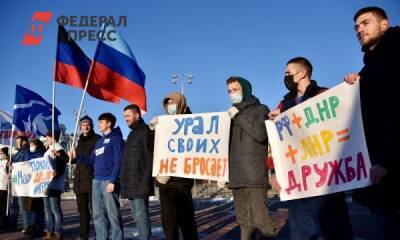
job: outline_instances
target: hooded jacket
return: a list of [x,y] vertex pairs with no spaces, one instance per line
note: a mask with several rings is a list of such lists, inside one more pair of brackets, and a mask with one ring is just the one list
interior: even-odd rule
[[124,148],[124,152],[121,165],[121,173],[120,177],[121,187],[121,197],[130,199],[133,198],[139,198],[148,197],[153,192],[152,167],[153,156],[150,138],[150,129],[144,122],[142,118],[141,118],[130,126],[132,131],[129,134]]
[[[167,104],[170,98],[176,102],[177,106],[177,114],[190,114],[192,113],[189,107],[187,106],[185,97],[179,92],[173,92],[163,99],[163,106],[166,113],[168,113],[167,108]],[[162,184],[157,181],[156,182],[157,186],[161,188],[192,188],[194,184],[194,179],[175,177],[171,177],[167,183],[166,184]]]
[[242,86],[243,98],[242,102],[233,105],[240,111],[233,117],[230,131],[229,164],[229,182],[228,186],[233,189],[247,187],[267,187],[268,183],[268,174],[265,162],[267,151],[267,142],[268,142],[265,122],[268,118],[269,110],[267,106],[260,103],[258,99],[251,94],[251,85],[246,79],[238,78],[239,83]]
[[119,179],[120,170],[122,155],[123,154],[124,142],[122,137],[122,133],[119,127],[116,127],[109,133],[98,140],[89,158],[84,156],[77,157],[77,162],[79,163],[92,164],[94,167],[94,180],[109,181],[112,183],[118,183]]
[[[71,163],[76,163],[76,166],[74,174],[74,180],[73,184],[74,192],[78,194],[81,193],[90,193],[92,190],[93,166],[81,163],[77,163],[76,159],[72,159]],[[102,137],[97,134],[91,128],[91,130],[86,137],[82,134],[80,135],[76,149],[75,149],[77,157],[83,156],[90,157],[93,150],[97,141]]]

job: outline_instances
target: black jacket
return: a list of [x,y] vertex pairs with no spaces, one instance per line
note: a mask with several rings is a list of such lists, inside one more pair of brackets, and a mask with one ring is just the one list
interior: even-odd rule
[[[303,102],[321,93],[326,90],[328,89],[323,87],[318,86],[317,82],[315,80],[311,80],[310,83],[306,89],[302,98],[301,102]],[[281,112],[283,112],[297,105],[296,100],[295,100],[297,96],[297,92],[290,92],[285,95],[283,100],[282,100],[280,108]]]
[[[74,177],[74,182],[73,186],[75,194],[84,193],[88,193],[92,192],[93,167],[92,165],[85,164],[81,163],[77,163],[76,165]],[[81,134],[79,139],[78,144],[75,150],[77,156],[84,156],[89,157],[94,149],[96,142],[102,137],[99,135],[94,133],[93,129],[87,136]],[[72,163],[76,163],[76,159],[72,159]]]
[[124,147],[124,151],[121,164],[120,180],[121,186],[121,197],[130,199],[137,198],[148,197],[153,193],[154,183],[152,177],[152,165],[153,159],[152,146],[152,136],[149,127],[144,122],[142,118],[131,126],[130,127],[132,131],[129,134]]
[[400,66],[400,27],[390,27],[383,36],[375,48],[371,51],[366,51],[364,57],[364,66],[360,72],[360,96],[364,130],[369,154],[372,165],[378,164],[387,169],[388,173],[383,179],[381,184],[377,184],[367,188],[355,191],[356,196],[356,200],[371,206],[375,206],[393,208],[399,208],[400,198],[398,193],[393,189],[397,189],[400,184],[400,174],[398,173],[400,165],[399,157],[397,151],[400,133],[400,127],[393,111],[398,108],[398,101],[396,98],[398,91],[397,87],[400,80],[399,68]]
[[268,107],[260,103],[258,99],[251,95],[248,99],[238,104],[233,105],[239,109],[239,111],[232,120],[231,125],[229,159],[229,188],[256,187],[267,187],[268,183],[268,174],[265,161],[267,153],[267,135],[265,122],[268,118],[269,111]]

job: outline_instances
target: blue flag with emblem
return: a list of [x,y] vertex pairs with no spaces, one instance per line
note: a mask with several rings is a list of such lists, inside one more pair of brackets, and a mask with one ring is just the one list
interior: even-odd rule
[[[38,94],[26,88],[16,85],[16,91],[14,109],[13,119],[13,123],[18,130],[26,133],[33,137],[34,136],[45,136],[47,132],[51,130],[52,107],[51,103],[48,102]],[[58,117],[62,113],[55,107],[55,120],[54,118],[55,129],[59,130]]]

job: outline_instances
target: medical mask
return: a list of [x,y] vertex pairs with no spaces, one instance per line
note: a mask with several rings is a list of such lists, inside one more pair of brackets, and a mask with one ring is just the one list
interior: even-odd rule
[[6,159],[6,154],[2,153],[1,155],[0,153],[0,160]]
[[169,115],[173,115],[177,114],[177,105],[175,104],[169,104],[167,107],[167,111]]
[[235,93],[229,94],[232,102],[234,103],[232,104],[236,104],[242,102],[243,98],[242,94],[241,94],[239,92]]
[[30,146],[30,152],[32,152],[32,153],[36,151],[37,147],[35,146]]

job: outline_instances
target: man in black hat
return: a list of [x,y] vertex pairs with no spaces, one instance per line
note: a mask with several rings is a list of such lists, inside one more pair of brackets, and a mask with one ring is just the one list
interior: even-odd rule
[[89,157],[94,148],[96,143],[101,137],[101,136],[95,133],[93,127],[93,121],[89,116],[85,116],[80,119],[79,123],[81,132],[78,143],[76,148],[68,152],[69,159],[70,159],[72,164],[76,164],[74,175],[74,181],[73,188],[76,195],[76,199],[77,203],[80,220],[80,232],[79,239],[88,239],[89,235],[90,217],[92,193],[93,166],[85,164],[79,162],[77,163],[76,159],[82,157]]

